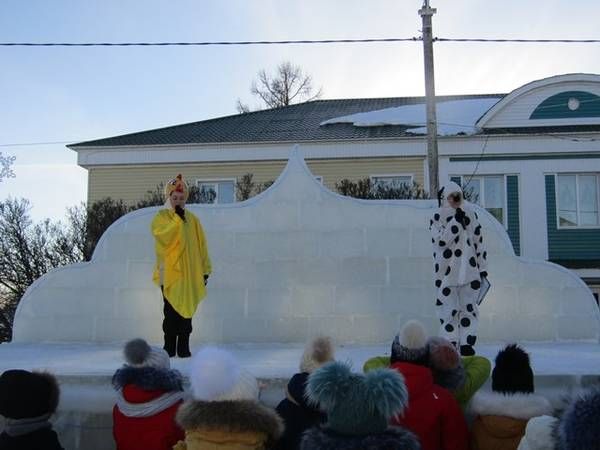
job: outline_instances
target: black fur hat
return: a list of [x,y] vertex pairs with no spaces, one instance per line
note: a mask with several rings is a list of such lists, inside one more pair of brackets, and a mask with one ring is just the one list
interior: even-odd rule
[[48,373],[40,373],[30,372],[23,370],[7,370],[0,377],[0,414],[6,418],[17,419],[32,418],[54,413],[58,405],[60,392],[56,378],[52,375]]
[[510,344],[500,351],[496,357],[495,364],[492,374],[492,390],[498,392],[506,394],[521,393],[534,393],[534,377],[528,353],[515,344]]

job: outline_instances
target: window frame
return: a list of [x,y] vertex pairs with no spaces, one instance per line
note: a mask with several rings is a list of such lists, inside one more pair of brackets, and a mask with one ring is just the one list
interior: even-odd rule
[[[600,229],[600,173],[596,172],[562,172],[554,174],[555,180],[555,203],[556,225],[558,230],[587,230]],[[596,192],[598,224],[594,225],[580,225],[580,209],[579,186],[579,176],[595,176],[596,180]],[[560,221],[559,188],[559,176],[575,176],[576,200],[576,212],[578,225],[573,226],[561,226]]]
[[[211,184],[216,185],[216,193],[215,202],[211,203],[204,203],[210,205],[214,205],[221,204],[219,205],[235,203],[237,202],[237,178],[197,178],[195,181],[197,189],[201,189],[201,184]],[[218,182],[233,182],[233,202],[229,203],[221,203],[218,201],[219,195],[219,189]]]
[[[487,177],[492,178],[503,178],[503,197],[502,214],[503,220],[502,222],[498,221],[504,228],[506,230],[508,230],[508,212],[507,177],[511,174],[480,174],[482,175],[468,176],[470,180],[476,179],[480,181],[480,194],[485,200],[485,183],[484,179]],[[455,178],[460,178],[461,180],[460,186],[464,190],[464,181],[467,176],[463,175],[451,175],[448,179]],[[486,207],[480,204],[474,203],[475,204],[487,211]]]

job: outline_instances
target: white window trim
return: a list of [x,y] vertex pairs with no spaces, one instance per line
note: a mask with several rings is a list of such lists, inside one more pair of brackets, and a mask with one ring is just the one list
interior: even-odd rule
[[[596,225],[587,225],[565,226],[560,225],[559,203],[558,190],[558,179],[560,175],[565,176],[573,175],[576,176],[576,195],[577,221],[580,222],[579,193],[579,176],[584,175],[596,176],[596,184],[598,215],[600,215],[600,173],[594,172],[563,172],[554,174],[555,180],[555,209],[557,230],[589,230],[600,229],[600,224]],[[599,218],[600,223],[600,217]]]
[[401,177],[409,177],[411,186],[414,182],[414,174],[412,173],[395,173],[391,174],[374,174],[369,177],[372,184],[374,183],[374,179],[376,178],[380,178]]
[[[199,178],[194,181],[199,189],[201,184],[213,184],[221,182],[233,182],[233,203],[237,202],[237,178]],[[220,204],[218,201],[218,186],[217,184],[215,202],[211,204]]]
[[[506,231],[508,228],[508,206],[507,183],[507,177],[512,174],[486,174],[488,173],[468,177],[471,179],[479,179],[480,181],[481,190],[480,194],[485,198],[485,190],[483,178],[487,177],[503,177],[503,208],[503,220],[502,224]],[[450,175],[447,179],[456,178],[460,178],[461,180],[460,186],[462,187],[464,183],[465,175]],[[481,208],[486,209],[485,206],[480,206]],[[519,193],[519,199],[521,199],[520,192]],[[519,209],[521,203],[519,200]],[[519,187],[520,189],[520,182]]]

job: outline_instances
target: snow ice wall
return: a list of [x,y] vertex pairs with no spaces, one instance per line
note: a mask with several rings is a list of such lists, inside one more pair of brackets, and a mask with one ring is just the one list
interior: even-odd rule
[[[209,293],[194,318],[194,342],[301,342],[321,332],[332,336],[340,343],[388,342],[406,319],[421,319],[433,334],[437,331],[432,276],[431,239],[427,228],[435,203],[428,201],[363,201],[342,197],[328,190],[315,180],[298,151],[294,151],[284,172],[269,190],[246,202],[227,205],[190,205],[190,209],[200,217],[206,230],[214,271],[209,284]],[[102,237],[91,262],[71,265],[48,273],[31,286],[20,303],[15,320],[14,340],[18,342],[60,341],[120,341],[139,336],[161,342],[162,301],[159,290],[151,281],[154,260],[153,239],[149,229],[156,207],[131,212],[112,225]],[[486,211],[480,211],[490,256],[490,278],[494,288],[482,306],[480,336],[483,341],[527,340],[532,341],[599,340],[600,316],[591,293],[582,281],[563,267],[540,261],[529,261],[515,256],[505,230]]]

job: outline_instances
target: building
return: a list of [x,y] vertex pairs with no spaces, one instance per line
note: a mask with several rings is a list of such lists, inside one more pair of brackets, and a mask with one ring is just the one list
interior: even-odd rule
[[[517,254],[527,258],[550,260],[575,270],[597,294],[600,289],[600,74],[566,74],[535,81],[520,87],[508,94],[438,96],[440,178],[459,181],[476,201],[491,212],[505,227]],[[88,202],[107,197],[118,197],[129,203],[139,200],[161,180],[169,179],[176,170],[203,189],[215,191],[217,202],[235,202],[235,181],[247,173],[253,173],[257,183],[275,179],[283,168],[292,145],[299,144],[311,170],[327,186],[333,189],[339,180],[369,177],[376,183],[395,183],[416,182],[427,187],[424,97],[320,100],[281,108],[219,118],[70,145],[78,154],[78,164],[88,170]]]

